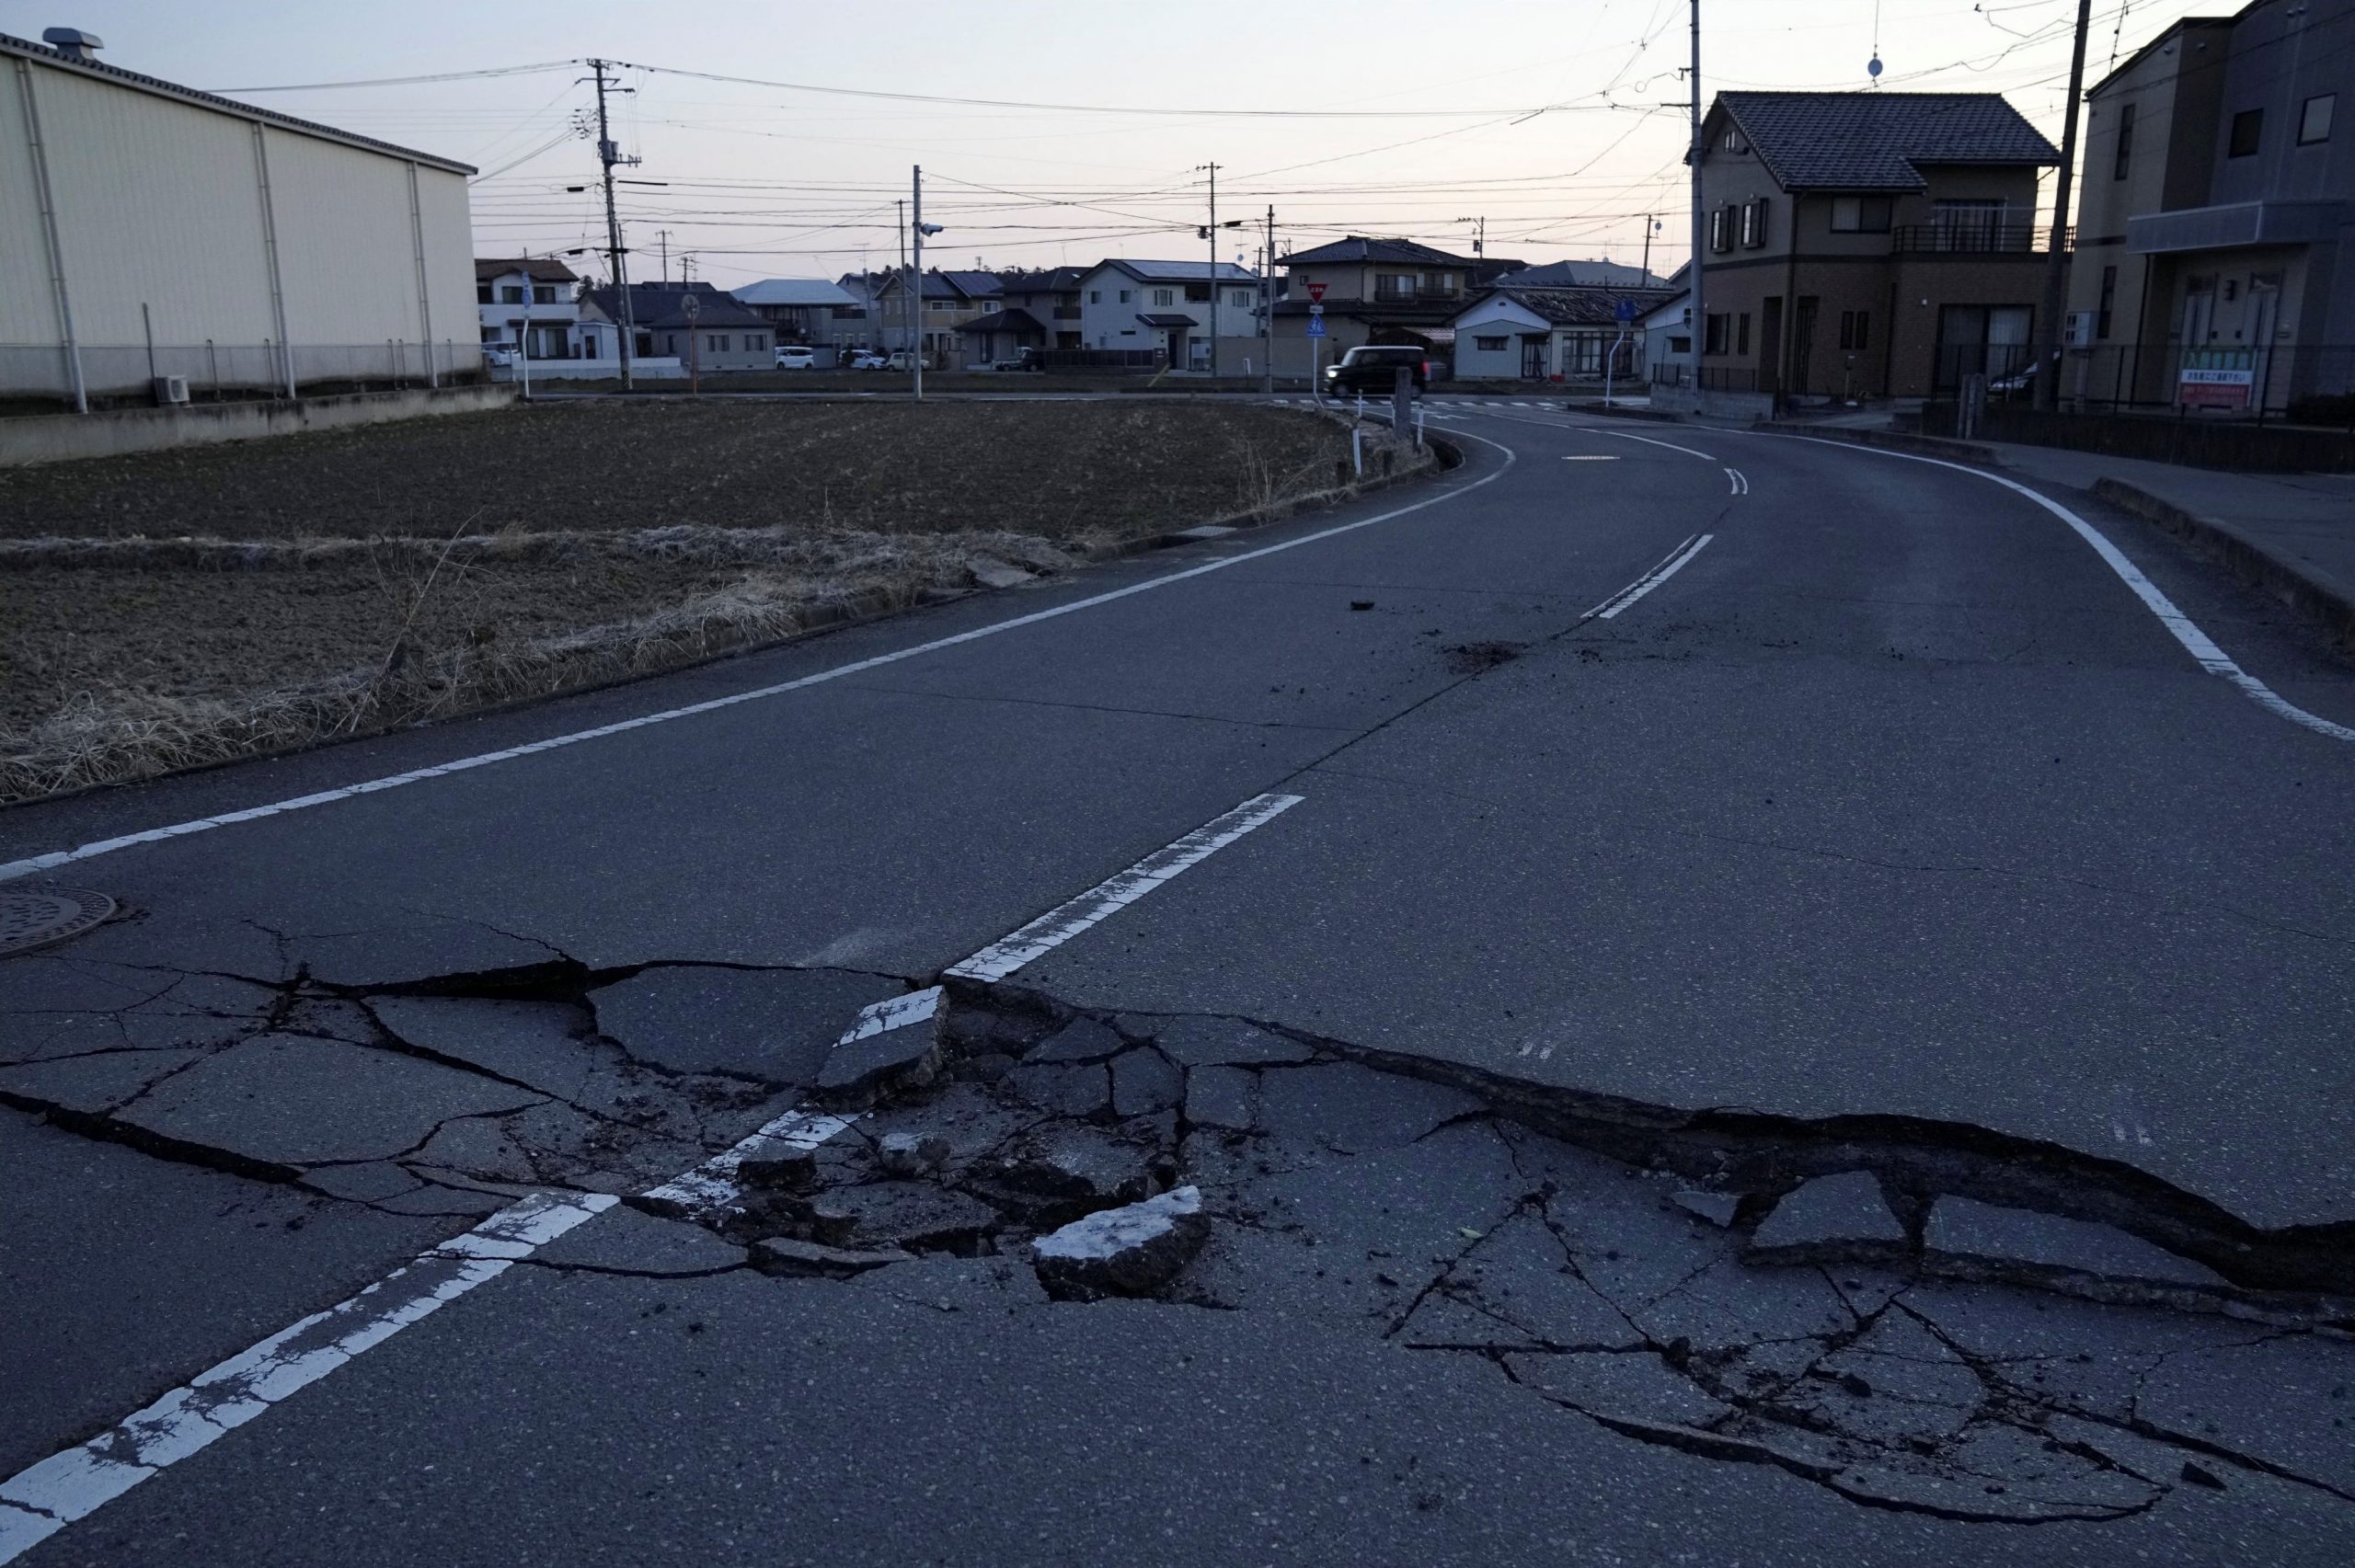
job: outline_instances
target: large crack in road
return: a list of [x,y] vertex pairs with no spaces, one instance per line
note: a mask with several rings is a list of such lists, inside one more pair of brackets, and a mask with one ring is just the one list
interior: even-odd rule
[[[545,1252],[526,1266],[684,1281],[748,1272],[881,1288],[951,1310],[1049,1310],[1107,1292],[1144,1296],[1169,1310],[1277,1312],[1456,1364],[1626,1437],[1717,1461],[1771,1466],[1854,1503],[1953,1519],[2021,1524],[2126,1519],[2183,1492],[2275,1487],[2355,1504],[2349,1389],[2355,1381],[2355,1248],[2342,1228],[2262,1231],[2132,1167],[1966,1127],[1866,1116],[1811,1122],[1623,1103],[1231,1016],[1091,1012],[1032,989],[950,979],[934,1004],[922,977],[661,960],[595,969],[562,955],[423,976],[352,979],[305,963],[303,939],[274,937],[282,972],[183,971],[49,958],[42,981],[14,975],[18,1060],[0,1071],[0,1101],[84,1135],[388,1213],[481,1216],[539,1190],[625,1196],[627,1254]],[[1158,1259],[1137,1271],[1059,1267],[1045,1239],[1143,1214]],[[758,1129],[809,1104],[828,1111],[806,1146],[763,1147]],[[727,1155],[729,1178],[683,1204],[656,1184]],[[883,1025],[850,1039],[841,1025],[864,1009]]]

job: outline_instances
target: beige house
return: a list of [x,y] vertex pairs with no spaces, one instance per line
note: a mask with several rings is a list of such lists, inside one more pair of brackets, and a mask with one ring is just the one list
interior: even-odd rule
[[[1719,95],[1703,122],[1702,186],[1706,231],[1703,265],[1705,393],[1762,405],[1791,399],[1925,396],[1951,391],[1968,372],[2015,373],[2031,362],[2049,232],[2037,224],[2039,171],[2059,164],[2058,151],[1998,94],[1732,92]],[[1690,398],[1686,363],[1662,362],[1655,395],[1669,402]]]

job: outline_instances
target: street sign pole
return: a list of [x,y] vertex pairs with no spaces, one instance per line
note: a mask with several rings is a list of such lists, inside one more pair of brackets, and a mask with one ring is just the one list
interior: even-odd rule
[[1323,404],[1322,344],[1327,334],[1323,320],[1324,308],[1322,301],[1327,286],[1322,282],[1309,282],[1304,286],[1311,300],[1310,317],[1306,330],[1312,349],[1311,387],[1313,399],[1319,405]]

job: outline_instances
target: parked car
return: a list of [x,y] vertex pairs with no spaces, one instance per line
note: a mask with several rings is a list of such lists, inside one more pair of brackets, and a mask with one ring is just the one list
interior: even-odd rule
[[988,367],[992,372],[1017,372],[1037,371],[1042,368],[1032,349],[1024,349],[1017,356],[993,361]]
[[811,347],[800,345],[778,346],[775,351],[775,368],[781,370],[814,370],[817,362],[816,350]]
[[[2009,374],[1989,376],[1988,390],[1992,396],[2011,396],[2032,393],[2040,368],[2038,363],[2031,361],[2020,366]],[[2057,349],[2051,357],[2057,372],[2061,354]]]
[[1413,390],[1419,395],[1429,384],[1430,369],[1426,350],[1411,345],[1366,345],[1350,349],[1338,362],[1326,368],[1327,391],[1338,394],[1356,393],[1388,394],[1394,388],[1396,372],[1402,368],[1410,371]]
[[879,371],[886,368],[888,361],[884,356],[872,350],[858,349],[851,352],[846,360],[847,368],[856,371]]
[[512,369],[516,361],[516,351],[512,347],[487,345],[482,348],[482,357],[487,369]]
[[894,372],[911,372],[915,366],[916,357],[913,351],[905,349],[892,351],[889,357],[887,368]]

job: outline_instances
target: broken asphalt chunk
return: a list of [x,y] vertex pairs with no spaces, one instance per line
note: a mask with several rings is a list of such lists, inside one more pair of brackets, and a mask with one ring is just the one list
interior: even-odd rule
[[1034,1224],[1058,1225],[1100,1209],[1144,1199],[1159,1187],[1154,1163],[1159,1151],[1093,1127],[1066,1125],[1043,1128],[1025,1136],[1012,1150],[990,1162],[974,1173],[993,1196],[1032,1215]]
[[996,1230],[1003,1222],[995,1208],[965,1194],[921,1182],[883,1181],[832,1191],[811,1200],[807,1207],[815,1237],[826,1244],[957,1251],[971,1248]]
[[1809,1179],[1781,1199],[1758,1228],[1745,1255],[1767,1261],[1815,1261],[1903,1245],[1907,1234],[1885,1201],[1878,1179],[1868,1171],[1850,1171]]
[[814,1096],[831,1106],[862,1108],[890,1093],[924,1087],[936,1079],[944,1058],[936,1013],[925,1013],[913,1021],[871,1034],[844,1036],[830,1050],[813,1085]]
[[870,1004],[904,993],[896,982],[871,975],[829,970],[744,970],[701,965],[654,967],[590,994],[601,1029],[637,1059],[678,1072],[726,1072],[775,1083],[809,1084],[816,1078],[848,1020]]
[[[1934,1265],[1950,1266],[1968,1258],[2063,1270],[2113,1279],[2142,1279],[2175,1284],[2215,1286],[2224,1281],[2205,1266],[2107,1225],[1943,1195],[1935,1201],[1924,1230],[1924,1249]],[[1962,1272],[1978,1273],[1966,1263]]]
[[1106,1066],[1092,1064],[1025,1064],[1014,1068],[1001,1080],[1004,1088],[1020,1099],[1047,1111],[1081,1119],[1100,1115],[1111,1104],[1110,1075]]
[[1210,1231],[1198,1187],[1188,1185],[1131,1206],[1098,1211],[1065,1226],[1035,1242],[1032,1251],[1039,1277],[1051,1295],[1064,1299],[1088,1299],[1106,1295],[1143,1296],[1166,1286],[1200,1251]]
[[1083,1018],[1074,1020],[1028,1051],[1022,1059],[1028,1063],[1097,1062],[1106,1060],[1120,1053],[1127,1044],[1110,1026],[1091,1019]]
[[1150,1047],[1134,1048],[1114,1059],[1110,1064],[1112,1101],[1115,1113],[1123,1118],[1152,1115],[1174,1109],[1183,1103],[1185,1093],[1184,1075],[1159,1052]]
[[1237,1131],[1250,1131],[1257,1122],[1258,1082],[1256,1075],[1236,1066],[1214,1065],[1195,1068],[1187,1074],[1186,1120],[1195,1125]]
[[1740,1195],[1688,1188],[1672,1194],[1671,1200],[1679,1207],[1720,1228],[1729,1228],[1733,1224],[1740,1201]]

